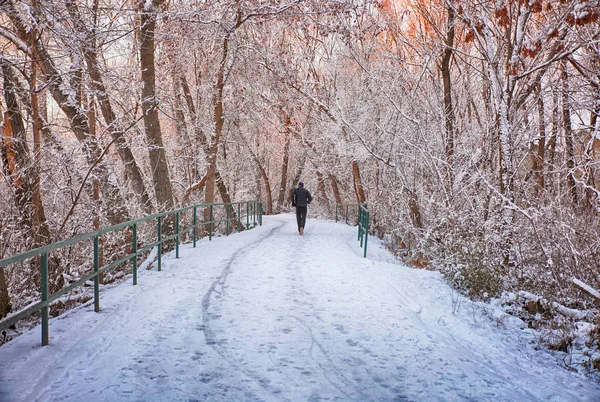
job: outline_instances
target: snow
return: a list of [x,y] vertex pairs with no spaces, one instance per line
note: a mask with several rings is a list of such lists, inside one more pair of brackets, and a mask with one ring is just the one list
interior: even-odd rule
[[363,258],[354,227],[309,217],[305,236],[298,235],[293,214],[265,216],[263,226],[249,231],[181,247],[179,260],[172,253],[163,256],[162,272],[156,272],[156,264],[140,273],[137,287],[129,281],[101,292],[101,313],[94,313],[91,302],[50,321],[50,346],[41,347],[39,326],[0,348],[0,401],[180,401],[203,400],[223,401],[376,400],[433,401],[599,401],[600,386],[560,366],[561,356],[536,349],[533,338],[523,323],[487,304],[470,302],[451,289],[439,273],[400,266],[375,238],[369,240],[368,258]]

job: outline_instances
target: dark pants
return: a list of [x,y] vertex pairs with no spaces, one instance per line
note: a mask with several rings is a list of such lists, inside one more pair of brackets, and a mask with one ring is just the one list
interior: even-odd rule
[[299,231],[300,228],[305,226],[307,211],[307,206],[301,207],[297,206],[296,209],[296,215],[297,219],[298,229]]

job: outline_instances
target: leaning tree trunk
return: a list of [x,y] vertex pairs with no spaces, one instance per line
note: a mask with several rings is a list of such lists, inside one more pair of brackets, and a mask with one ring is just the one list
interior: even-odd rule
[[352,162],[353,180],[355,192],[358,204],[364,204],[366,201],[366,199],[361,180],[360,172],[358,164],[356,160],[353,160]]
[[267,202],[265,214],[269,215],[273,213],[273,203],[272,192],[270,184],[268,175],[265,170],[257,155],[248,147],[247,148],[252,158],[256,165],[259,172],[260,176],[263,180],[265,186],[265,190],[267,198]]
[[77,30],[86,34],[86,42],[82,50],[84,60],[86,64],[91,86],[100,106],[101,112],[109,132],[113,140],[119,156],[125,168],[125,175],[127,180],[131,185],[139,200],[144,212],[148,214],[151,213],[152,207],[143,179],[142,173],[124,136],[125,132],[116,116],[108,91],[105,84],[98,60],[98,54],[99,50],[96,43],[96,37],[93,31],[89,29],[82,19],[76,4],[73,0],[68,0],[65,3],[74,24]]
[[143,118],[149,150],[149,158],[152,174],[157,206],[160,211],[172,210],[174,206],[174,198],[169,173],[165,149],[163,143],[158,112],[158,102],[156,96],[155,49],[156,12],[164,0],[153,0],[152,7],[148,8],[144,2],[139,2],[140,16],[140,62],[142,85],[142,104]]
[[[20,39],[29,45],[29,49],[32,58],[40,69],[47,87],[55,101],[66,116],[74,134],[82,146],[82,150],[88,163],[100,180],[104,205],[111,224],[117,224],[129,219],[129,215],[124,206],[124,201],[117,186],[110,179],[110,172],[108,167],[102,160],[103,154],[98,140],[89,134],[89,123],[86,112],[69,98],[69,94],[77,91],[71,91],[70,85],[64,80],[63,75],[59,72],[41,40],[41,35],[35,28],[31,29],[27,28],[23,17],[13,4],[9,3],[8,16],[15,28]],[[29,13],[28,17],[36,18],[40,11],[34,7],[34,13]]]
[[336,204],[342,204],[342,200],[341,195],[337,181],[333,175],[329,174],[328,176]]
[[[187,107],[191,117],[191,120],[194,124],[195,139],[199,142],[204,152],[206,159],[210,161],[211,148],[201,127],[198,121],[198,116],[190,88],[184,75],[180,74],[179,79]],[[224,203],[231,203],[231,197],[219,169],[215,168],[214,174],[215,184]],[[229,216],[235,218],[237,214],[236,210],[230,205],[226,207],[229,209]],[[206,178],[204,188],[208,182],[208,171],[205,177]],[[205,220],[207,220],[209,216],[205,216]],[[205,192],[207,191],[205,187]]]
[[[204,152],[206,159],[210,161],[211,149],[206,137],[198,121],[198,117],[191,92],[185,75],[181,74],[178,78],[179,78],[189,113],[194,126],[195,138],[200,144]],[[224,203],[229,203],[231,200],[227,186],[222,178],[218,169],[215,169],[214,176],[216,186]],[[235,218],[237,214],[235,209],[231,206],[228,206],[230,217]],[[204,188],[208,180],[208,171],[205,177],[206,178]],[[205,220],[207,220],[208,216],[205,216]]]

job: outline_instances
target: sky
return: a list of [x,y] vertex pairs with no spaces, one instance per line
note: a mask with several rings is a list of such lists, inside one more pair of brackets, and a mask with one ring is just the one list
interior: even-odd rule
[[362,258],[355,227],[310,217],[310,210],[304,237],[298,234],[294,214],[265,216],[263,226],[241,233],[201,240],[194,249],[190,244],[181,247],[179,260],[171,253],[163,256],[162,272],[157,272],[155,262],[148,260],[139,274],[137,287],[130,281],[102,288],[99,314],[94,312],[91,302],[50,320],[50,345],[41,348],[39,326],[0,347],[0,401],[450,401],[600,401],[600,385],[559,365],[564,355],[537,347],[534,335],[523,322],[493,306],[461,297],[437,272],[412,269],[398,263],[374,237],[369,238],[368,258]]

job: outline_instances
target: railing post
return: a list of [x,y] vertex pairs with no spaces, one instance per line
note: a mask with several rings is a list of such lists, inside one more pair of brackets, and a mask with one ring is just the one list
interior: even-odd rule
[[349,206],[347,205],[346,204],[346,208],[345,219],[347,225],[348,223],[348,210]]
[[99,268],[100,270],[99,263],[99,237],[97,234],[94,238],[94,270],[95,274],[94,281],[94,311],[99,313],[100,309],[100,304],[99,297],[100,299],[99,290],[99,283],[100,277]]
[[230,235],[229,234],[230,220],[230,207],[229,205],[225,205],[226,213],[226,236]]
[[337,224],[338,220],[338,204],[335,204],[335,221]]
[[246,202],[246,230],[249,230],[249,202]]
[[[47,303],[49,290],[48,287],[49,278],[48,277],[48,253],[43,253],[40,258],[41,289],[41,294],[42,302]],[[49,344],[49,307],[46,303],[41,310],[42,339],[42,346],[45,346]]]
[[367,246],[368,236],[369,226],[370,214],[371,213],[367,212],[363,215],[365,215],[365,219],[366,223],[365,232],[364,251],[364,258],[366,258],[367,252]]
[[137,223],[134,223],[133,226],[133,279],[133,285],[137,285]]
[[[358,236],[357,240],[361,240],[361,211],[359,206],[358,215]],[[346,222],[347,224],[347,220],[346,218]]]
[[158,241],[157,239],[158,245],[158,271],[161,271],[161,267],[162,241],[162,216],[158,216],[158,229],[157,227],[158,234]]
[[263,209],[262,202],[259,202],[259,225],[262,226]]
[[193,246],[195,249],[196,245],[197,227],[197,208],[195,205],[193,208]]
[[257,210],[256,201],[253,201],[252,204],[253,222],[253,227],[256,227],[257,225],[257,221],[256,216]]
[[209,241],[212,240],[213,226],[213,204],[210,204],[209,213]]
[[238,213],[237,217],[238,223],[238,234],[241,230],[241,204],[239,201],[237,205],[238,207]]
[[176,258],[179,258],[179,212],[177,212],[176,215],[175,229],[176,233]]

